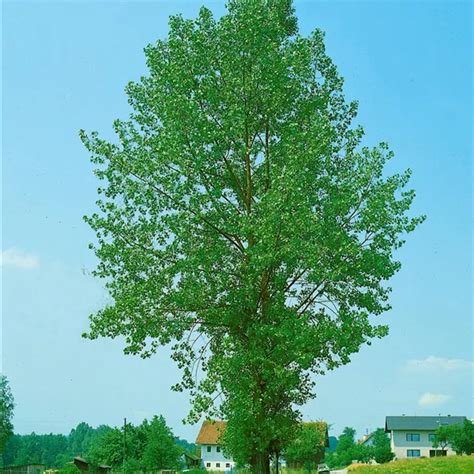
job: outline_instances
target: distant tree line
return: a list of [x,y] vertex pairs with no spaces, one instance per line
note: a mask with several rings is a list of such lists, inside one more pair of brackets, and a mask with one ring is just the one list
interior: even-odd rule
[[175,437],[162,416],[154,416],[151,421],[145,420],[137,426],[128,423],[120,428],[114,428],[104,425],[94,428],[86,423],[81,423],[67,435],[59,434],[36,434],[22,435],[14,434],[7,441],[3,455],[4,465],[12,465],[34,463],[41,463],[50,468],[59,468],[63,467],[72,460],[74,456],[80,456],[94,465],[106,464],[115,468],[119,467],[123,472],[132,472],[179,468],[183,454],[187,451],[193,452],[197,449],[195,445]]

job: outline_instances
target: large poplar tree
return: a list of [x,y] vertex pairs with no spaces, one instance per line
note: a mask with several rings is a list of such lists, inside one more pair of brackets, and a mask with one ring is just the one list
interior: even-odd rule
[[86,218],[97,234],[98,276],[106,279],[112,303],[92,316],[89,338],[125,336],[126,352],[148,357],[160,346],[173,343],[173,355],[184,375],[176,390],[189,390],[192,400],[191,422],[205,414],[227,419],[226,448],[238,462],[250,463],[255,472],[268,472],[270,453],[281,450],[294,434],[300,414],[296,408],[314,395],[314,376],[348,363],[351,355],[371,339],[387,335],[387,328],[371,319],[389,309],[387,280],[401,267],[392,254],[422,219],[407,216],[415,192],[406,189],[410,172],[386,176],[383,168],[392,155],[385,143],[372,148],[362,147],[363,129],[351,125],[358,109],[356,102],[346,102],[342,91],[343,81],[325,50],[322,31],[317,30],[308,37],[299,36],[291,0],[230,0],[227,13],[216,21],[208,9],[202,8],[196,21],[171,16],[168,37],[145,48],[149,74],[125,88],[133,111],[128,121],[115,121],[116,142],[103,141],[96,132],[80,135],[96,166],[96,174],[104,183],[99,190],[98,212]]

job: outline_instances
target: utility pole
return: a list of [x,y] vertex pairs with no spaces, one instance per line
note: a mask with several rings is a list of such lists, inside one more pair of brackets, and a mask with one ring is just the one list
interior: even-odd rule
[[127,422],[126,418],[124,418],[123,435],[123,470],[125,470],[125,464],[127,455],[126,436]]

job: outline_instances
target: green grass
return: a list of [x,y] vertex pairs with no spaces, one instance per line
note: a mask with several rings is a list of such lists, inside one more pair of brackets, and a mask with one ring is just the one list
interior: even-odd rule
[[451,456],[444,457],[409,460],[401,460],[382,465],[367,466],[350,469],[349,473],[360,474],[382,473],[419,474],[474,474],[474,456]]

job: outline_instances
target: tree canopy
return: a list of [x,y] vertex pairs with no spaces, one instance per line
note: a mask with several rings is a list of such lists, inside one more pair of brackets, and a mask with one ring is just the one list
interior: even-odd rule
[[61,468],[74,471],[74,466],[69,465],[76,455],[83,458],[94,466],[103,465],[109,465],[115,468],[119,468],[126,473],[134,474],[139,471],[154,471],[164,469],[175,469],[181,466],[181,456],[187,450],[192,453],[195,449],[195,445],[175,437],[162,416],[154,416],[151,421],[145,420],[137,426],[127,422],[125,436],[122,428],[114,428],[104,425],[93,428],[89,424],[82,422],[67,435],[57,434],[36,434],[22,435],[14,434],[7,442],[4,454],[4,461],[6,465],[18,465],[34,463],[43,464],[50,468]]
[[14,399],[7,378],[2,374],[0,374],[0,455],[3,453],[6,442],[13,433],[13,426],[12,422],[14,406]]
[[377,463],[382,464],[390,461],[394,459],[395,455],[391,450],[390,439],[389,437],[383,428],[379,428],[372,434],[373,441],[372,446],[372,457]]
[[39,434],[33,433],[25,435],[13,434],[5,445],[4,458],[5,465],[19,465],[33,463],[43,464],[52,468],[58,468],[63,466],[70,462],[74,456],[89,457],[89,453],[92,447],[107,433],[113,428],[103,425],[93,429],[88,423],[81,422],[68,435],[58,434]]
[[324,457],[326,443],[327,427],[326,423],[314,422],[301,423],[296,438],[284,449],[284,457],[288,466],[302,466],[309,472],[317,468],[317,464],[321,462]]
[[459,455],[464,454],[471,455],[474,451],[474,423],[466,418],[462,424],[446,425],[439,427],[435,434],[435,440],[433,444],[434,447],[440,447],[444,451],[449,445]]
[[356,432],[354,428],[349,427],[345,427],[342,433],[338,439],[338,441],[335,452],[334,452],[327,456],[328,463],[332,466],[346,466],[352,463],[355,458],[355,434]]
[[140,470],[152,472],[164,469],[178,469],[181,465],[181,456],[186,450],[178,444],[178,439],[174,437],[163,416],[154,416],[151,421],[145,420],[139,425],[135,426],[128,422],[125,427],[110,429],[92,445],[87,455],[87,459],[95,465],[103,464],[118,467],[127,472],[133,473]]
[[401,268],[393,253],[422,219],[407,215],[415,193],[406,189],[410,171],[386,176],[384,166],[393,155],[385,142],[372,148],[362,145],[363,129],[353,124],[358,105],[343,98],[343,80],[325,50],[322,31],[316,30],[307,37],[299,35],[292,0],[230,0],[227,13],[218,20],[204,7],[194,21],[177,16],[170,17],[168,37],[144,48],[149,73],[125,88],[133,111],[128,120],[115,120],[116,141],[110,142],[81,130],[82,141],[91,154],[100,181],[98,211],[85,219],[98,234],[94,248],[99,261],[95,274],[105,279],[112,302],[92,316],[89,338],[125,336],[125,352],[150,357],[161,345],[173,343],[173,355],[184,375],[176,390],[189,390],[193,405],[188,420],[196,421],[205,413],[228,420],[224,443],[237,462],[250,463],[255,471],[268,472],[269,455],[293,439],[300,416],[297,408],[314,395],[314,376],[347,363],[361,345],[387,334],[387,327],[371,319],[390,309],[388,280]]
[[395,456],[391,449],[389,437],[383,428],[379,428],[370,435],[370,442],[364,443],[355,441],[355,428],[346,427],[339,438],[337,445],[336,450],[327,454],[326,460],[330,466],[335,467],[347,466],[354,461],[365,463],[375,460],[378,464],[382,464],[391,461]]
[[162,469],[175,469],[179,467],[180,463],[180,456],[184,450],[177,445],[170,429],[167,425],[163,417],[154,417],[150,423],[148,430],[148,441],[143,453],[143,465],[147,471],[154,471]]

